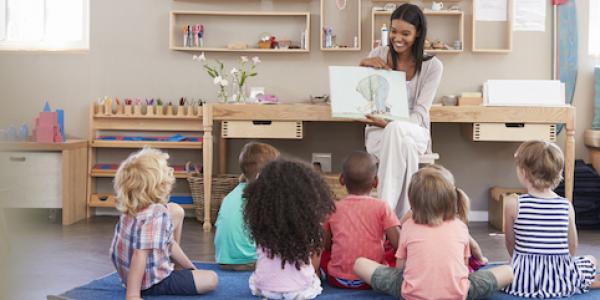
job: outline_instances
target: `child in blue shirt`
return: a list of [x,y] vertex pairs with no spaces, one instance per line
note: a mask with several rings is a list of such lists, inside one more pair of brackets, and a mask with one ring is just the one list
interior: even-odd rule
[[250,142],[242,148],[239,158],[239,164],[242,174],[240,182],[237,187],[228,194],[224,199],[221,205],[215,226],[216,230],[214,241],[215,247],[215,259],[222,269],[240,271],[254,270],[254,266],[257,258],[255,241],[250,238],[243,217],[243,210],[244,200],[242,195],[247,183],[254,181],[257,177],[264,165],[273,160],[277,159],[279,155],[279,151],[270,145],[264,143]]

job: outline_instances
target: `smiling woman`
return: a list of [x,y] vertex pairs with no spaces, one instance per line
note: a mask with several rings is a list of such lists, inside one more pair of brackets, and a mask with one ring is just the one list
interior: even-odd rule
[[0,50],[89,50],[89,0],[33,0],[29,1],[13,0],[0,0]]
[[375,48],[359,65],[364,66],[405,72],[410,116],[410,120],[389,122],[385,120],[369,116],[366,122],[365,141],[367,151],[380,159],[378,175],[380,182],[378,189],[379,197],[389,203],[400,217],[409,210],[407,191],[410,178],[418,169],[419,156],[428,150],[430,137],[429,129],[430,123],[429,112],[442,76],[443,65],[436,57],[424,55],[424,43],[427,32],[427,23],[424,15],[420,8],[411,4],[403,4],[392,13],[388,46]]

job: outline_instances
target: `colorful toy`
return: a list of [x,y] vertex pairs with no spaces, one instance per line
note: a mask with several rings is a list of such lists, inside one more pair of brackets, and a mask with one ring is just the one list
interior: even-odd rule
[[34,119],[33,136],[33,141],[40,143],[57,143],[64,142],[64,125],[60,126],[62,122],[64,124],[64,110],[57,110],[56,112],[52,112],[47,101],[44,106],[44,111],[39,113],[38,117]]

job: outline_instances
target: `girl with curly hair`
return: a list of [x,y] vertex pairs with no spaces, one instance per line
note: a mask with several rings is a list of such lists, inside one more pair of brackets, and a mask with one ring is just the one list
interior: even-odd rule
[[323,248],[324,233],[321,225],[327,215],[335,211],[335,205],[328,187],[321,177],[309,167],[301,163],[280,159],[271,162],[266,165],[256,180],[248,185],[244,193],[244,198],[247,199],[244,209],[244,217],[250,233],[257,245],[257,257],[256,268],[249,280],[249,285],[253,295],[273,299],[313,299],[322,292],[321,283],[311,262],[311,258],[316,258]]

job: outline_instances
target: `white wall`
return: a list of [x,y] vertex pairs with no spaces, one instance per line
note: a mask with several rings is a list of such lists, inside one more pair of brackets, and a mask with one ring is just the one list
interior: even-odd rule
[[[327,65],[356,65],[368,52],[371,36],[370,12],[372,5],[368,0],[363,1],[362,53],[327,53],[319,51],[319,0],[227,1],[201,0],[191,1],[100,0],[91,2],[91,50],[83,53],[0,52],[0,100],[4,107],[0,112],[0,127],[31,121],[47,99],[55,107],[63,107],[66,113],[66,129],[69,136],[88,137],[88,110],[90,102],[101,96],[136,97],[160,97],[164,100],[173,100],[183,96],[213,99],[217,91],[199,64],[192,62],[193,53],[168,50],[169,10],[311,10],[311,54],[260,54],[263,63],[258,68],[259,75],[250,81],[251,85],[264,87],[287,102],[305,101],[309,96],[328,93]],[[549,6],[546,32],[515,32],[513,53],[507,54],[473,54],[469,50],[457,55],[437,55],[444,62],[445,70],[438,96],[477,90],[486,79],[548,79],[551,75],[551,27]],[[513,172],[512,153],[518,145],[513,143],[475,143],[462,136],[459,125],[435,124],[433,128],[433,149],[441,155],[440,162],[454,172],[458,182],[473,199],[473,210],[487,209],[488,188],[494,185],[518,186]],[[362,127],[357,125],[310,124],[306,136],[313,137],[300,144],[288,141],[273,143],[287,154],[309,159],[311,152],[333,152],[334,164],[338,165],[348,150],[362,148]],[[583,145],[582,132],[591,125],[592,101],[592,61],[587,56],[587,1],[577,1],[580,27],[580,70],[575,102],[577,106],[576,154],[578,158],[587,158],[587,151]],[[465,10],[465,49],[471,48],[470,1],[463,1],[462,5]],[[208,57],[223,59],[228,66],[232,66],[239,55],[207,53]],[[235,171],[235,160],[241,141],[229,143],[231,171]],[[233,23],[229,25],[244,31],[244,25]]]

